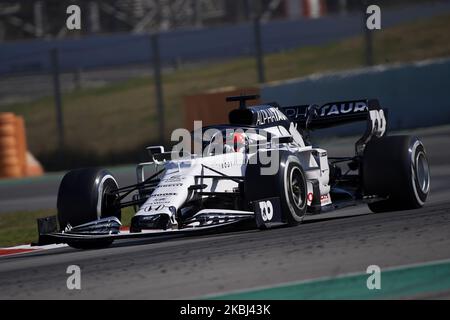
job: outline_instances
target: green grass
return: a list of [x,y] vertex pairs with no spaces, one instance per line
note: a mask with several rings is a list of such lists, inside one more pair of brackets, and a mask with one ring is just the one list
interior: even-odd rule
[[[111,160],[109,164],[114,162],[111,155],[134,154],[146,144],[154,142],[157,122],[153,83],[151,78],[140,78],[104,88],[88,89],[66,94],[63,96],[67,146],[77,154],[85,154],[88,162],[95,157]],[[228,86],[255,86],[257,77],[254,58],[242,58],[224,63],[185,67],[163,76],[166,111],[167,133],[183,125],[182,100],[184,96],[202,92],[209,89]],[[450,15],[418,21],[376,32],[374,38],[374,57],[377,64],[383,63],[404,62],[440,57],[450,56]],[[281,53],[266,55],[265,60],[266,72],[268,81],[282,80],[321,72],[341,70],[363,66],[364,56],[364,42],[362,37],[356,37],[332,44],[312,47],[306,47]],[[57,145],[53,99],[49,97],[34,102],[0,107],[0,111],[13,111],[24,116],[26,120],[28,143],[31,150],[38,158],[50,160]]]
[[[2,214],[0,214],[0,247],[5,247],[31,243],[38,240],[38,236],[36,219],[56,215],[56,210],[46,210],[44,211],[22,212],[17,212]],[[126,209],[122,210],[122,222],[123,226],[129,226],[134,212],[130,207]]]

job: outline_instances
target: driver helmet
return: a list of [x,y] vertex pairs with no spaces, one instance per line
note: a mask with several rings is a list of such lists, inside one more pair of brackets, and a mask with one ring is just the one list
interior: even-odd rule
[[242,132],[237,132],[233,133],[232,141],[233,145],[233,151],[236,152],[245,152],[246,148],[248,144],[248,138],[246,134]]

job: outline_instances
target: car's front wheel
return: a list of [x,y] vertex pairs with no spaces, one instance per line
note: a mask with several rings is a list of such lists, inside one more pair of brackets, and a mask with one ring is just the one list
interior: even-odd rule
[[121,209],[116,200],[117,200],[114,191],[118,189],[118,185],[116,180],[110,172],[103,169],[90,168],[86,169],[79,169],[68,172],[63,178],[59,188],[57,201],[58,219],[60,229],[63,230],[69,225],[74,227],[108,217],[117,217],[120,221],[121,215]]

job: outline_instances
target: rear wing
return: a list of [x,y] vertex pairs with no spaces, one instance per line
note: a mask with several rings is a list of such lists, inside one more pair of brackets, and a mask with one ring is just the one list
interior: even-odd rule
[[350,123],[362,121],[367,121],[367,129],[363,137],[357,142],[356,149],[357,154],[360,154],[369,140],[373,137],[381,137],[385,135],[387,126],[386,115],[388,109],[382,109],[378,100],[373,99],[369,100],[363,100],[347,101],[328,103],[322,106],[314,105],[305,105],[282,107],[280,109],[290,121],[296,124],[301,130],[313,130],[333,127]]
[[305,105],[282,107],[280,109],[288,118],[292,122],[296,123],[300,128],[313,130],[332,127],[359,121],[365,121],[370,119],[370,111],[382,111],[378,100],[358,100],[354,101],[348,101],[328,103],[322,106],[314,105]]

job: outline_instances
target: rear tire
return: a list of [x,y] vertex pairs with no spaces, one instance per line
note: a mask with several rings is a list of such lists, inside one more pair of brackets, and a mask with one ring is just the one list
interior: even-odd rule
[[116,196],[112,196],[108,193],[118,189],[118,185],[115,179],[109,171],[102,169],[88,168],[90,169],[79,169],[68,172],[64,177],[59,187],[57,203],[59,227],[63,231],[69,224],[73,227],[107,217],[117,217],[120,221],[121,217],[121,211],[120,206],[115,205]]
[[250,202],[276,197],[280,199],[281,208],[284,216],[289,226],[294,226],[300,224],[306,214],[307,204],[307,185],[304,171],[298,158],[293,154],[286,152],[280,152],[279,167],[278,172],[273,175],[261,175],[261,164],[247,164],[244,187],[246,200]]
[[364,191],[366,195],[376,195],[388,198],[385,200],[368,204],[369,208],[376,213],[382,212],[413,209],[423,207],[429,194],[430,186],[430,172],[427,157],[423,144],[418,138],[409,136],[393,136],[372,140],[367,146],[364,153],[363,171]]

